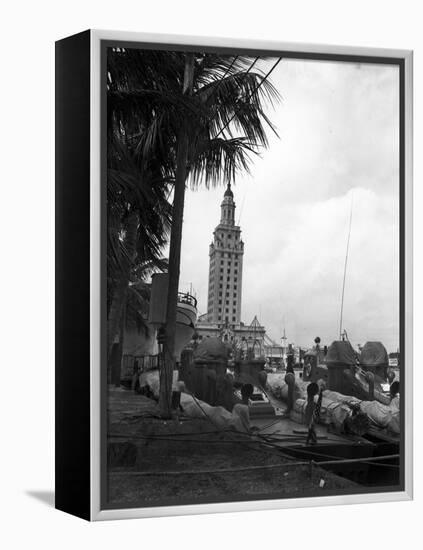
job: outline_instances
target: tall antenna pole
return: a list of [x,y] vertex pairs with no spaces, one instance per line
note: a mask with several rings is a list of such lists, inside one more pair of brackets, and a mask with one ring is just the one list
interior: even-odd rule
[[286,344],[287,336],[286,338],[285,324],[284,326],[283,332],[283,336],[281,339],[283,343],[282,346],[282,357],[285,361]]
[[246,189],[244,194],[241,206],[239,213],[237,225],[239,226],[240,224],[241,217],[243,210],[246,197],[247,191],[247,189]]
[[353,192],[352,190],[351,201],[350,214],[349,225],[349,229],[347,243],[345,260],[344,267],[343,281],[342,290],[341,307],[340,316],[340,322],[339,329],[340,339],[342,339],[342,329],[343,315],[344,297],[346,277],[347,263],[348,261],[349,247],[351,231],[352,222],[353,204]]

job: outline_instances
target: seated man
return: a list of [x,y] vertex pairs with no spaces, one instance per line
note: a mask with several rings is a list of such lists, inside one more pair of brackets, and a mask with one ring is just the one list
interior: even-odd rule
[[237,431],[245,433],[250,433],[252,428],[250,425],[249,404],[248,406],[249,398],[253,395],[254,389],[251,384],[244,384],[241,388],[242,403],[239,403],[234,406],[232,412],[232,419],[229,425]]

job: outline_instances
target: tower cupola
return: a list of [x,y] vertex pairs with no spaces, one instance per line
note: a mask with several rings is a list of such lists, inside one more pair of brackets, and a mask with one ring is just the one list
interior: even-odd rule
[[231,189],[231,185],[229,182],[226,190],[224,194],[224,197],[231,197],[233,200],[233,193]]
[[234,213],[235,215],[235,204],[233,198],[234,196],[229,182],[227,188],[224,194],[223,200],[221,204],[221,219],[220,223],[224,225],[231,226],[235,225]]

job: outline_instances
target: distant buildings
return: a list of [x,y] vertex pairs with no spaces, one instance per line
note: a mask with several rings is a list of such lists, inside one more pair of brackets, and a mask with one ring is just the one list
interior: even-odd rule
[[394,367],[399,367],[400,363],[400,354],[398,350],[397,352],[393,352],[389,353],[388,357],[389,359],[389,366]]

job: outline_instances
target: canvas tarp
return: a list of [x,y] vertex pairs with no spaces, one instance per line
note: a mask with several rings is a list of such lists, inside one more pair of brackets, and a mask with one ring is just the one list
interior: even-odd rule
[[198,361],[211,362],[216,361],[223,362],[227,360],[228,352],[227,348],[219,338],[211,337],[209,338],[205,338],[198,346],[195,350],[193,356],[194,356],[194,360]]
[[361,351],[360,362],[364,367],[384,366],[389,364],[389,360],[386,348],[385,348],[381,342],[367,342],[363,347]]
[[357,361],[356,362],[357,356],[354,350],[351,345],[348,341],[335,341],[329,346],[325,361],[325,363],[330,366],[331,365],[356,365]]
[[360,404],[360,410],[368,416],[372,423],[381,428],[386,428],[391,432],[395,434],[400,434],[400,415],[399,408],[395,402],[389,405],[385,405],[376,401],[362,401]]

